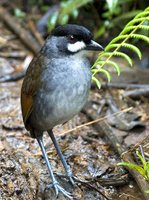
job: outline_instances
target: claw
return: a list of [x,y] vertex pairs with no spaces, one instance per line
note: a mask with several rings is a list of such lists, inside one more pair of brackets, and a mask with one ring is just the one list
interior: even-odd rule
[[71,171],[72,170],[68,171],[67,173],[69,180],[72,185],[75,185],[75,183],[73,179],[73,175]]
[[69,179],[70,182],[74,187],[75,183],[73,179],[73,177],[74,177],[72,173],[67,173],[67,175],[60,173],[56,173],[57,176],[62,177],[68,179]]
[[60,185],[58,182],[53,182],[55,183],[52,183],[46,187],[49,189],[50,188],[54,188],[55,192],[55,194],[56,198],[54,199],[57,199],[59,194],[59,192],[60,192],[69,199],[72,200],[73,200],[73,198],[72,194],[68,192],[61,186]]
[[68,176],[69,180],[72,185],[75,185],[75,183],[73,179],[73,176]]

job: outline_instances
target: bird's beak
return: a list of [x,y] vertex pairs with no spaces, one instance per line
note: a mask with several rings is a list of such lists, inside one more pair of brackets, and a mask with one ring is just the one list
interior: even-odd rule
[[87,44],[85,49],[87,50],[96,51],[101,51],[105,49],[99,44],[93,40],[90,40],[92,41],[88,44]]

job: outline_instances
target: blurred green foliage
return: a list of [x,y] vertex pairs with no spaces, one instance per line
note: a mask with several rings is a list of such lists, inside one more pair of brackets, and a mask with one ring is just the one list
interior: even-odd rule
[[16,8],[14,10],[14,15],[19,18],[24,18],[26,15],[26,13],[21,10],[22,9]]
[[[147,7],[147,3],[146,0],[139,1],[133,0],[105,0],[101,1],[93,0],[61,0],[59,1],[60,5],[60,9],[53,14],[49,19],[47,24],[49,32],[50,31],[57,25],[62,25],[71,22],[71,19],[76,20],[77,20],[78,16],[81,15],[83,19],[82,12],[81,14],[80,10],[81,7],[85,8],[87,6],[89,9],[90,14],[96,11],[97,17],[100,21],[100,25],[99,27],[95,27],[96,30],[94,35],[96,39],[97,38],[105,34],[105,33],[114,29],[116,35],[120,30],[122,30],[126,23]],[[84,19],[85,21],[85,16]]]
[[[117,164],[120,166],[124,166],[129,168],[133,170],[138,172],[140,175],[144,177],[144,179],[149,180],[149,162],[145,160],[144,156],[138,151],[136,151],[136,154],[138,158],[141,162],[141,164],[139,165],[133,163],[127,162],[121,162]],[[147,190],[146,192],[148,193],[149,191]]]
[[147,43],[149,44],[149,37],[148,37],[139,31],[142,30],[149,31],[149,7],[148,7],[143,11],[141,12],[132,19],[123,29],[120,34],[116,37],[105,47],[105,51],[100,53],[96,61],[92,67],[92,72],[93,74],[92,79],[100,89],[101,83],[99,79],[98,80],[97,74],[102,73],[106,76],[108,81],[112,80],[111,79],[111,76],[109,70],[108,72],[109,67],[114,67],[119,76],[120,74],[120,67],[117,63],[112,60],[111,59],[116,56],[120,57],[127,61],[130,66],[132,66],[132,59],[129,54],[123,51],[123,47],[124,48],[128,49],[134,52],[141,60],[142,54],[139,48],[134,44],[132,39],[138,40],[142,40]]
[[67,23],[68,23],[70,17],[73,17],[75,19],[78,17],[79,11],[78,9],[83,6],[84,6],[89,3],[93,1],[91,0],[68,0],[66,1],[61,1],[60,6],[60,10],[56,11],[49,19],[48,22],[47,26],[48,24],[48,30],[51,31],[57,24],[62,25],[66,24]]

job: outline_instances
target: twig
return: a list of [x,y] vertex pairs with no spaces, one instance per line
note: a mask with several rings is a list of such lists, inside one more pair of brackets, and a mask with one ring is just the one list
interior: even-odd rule
[[[96,123],[99,122],[103,121],[109,117],[110,116],[106,116],[101,118],[95,119],[92,121],[86,123],[78,126],[74,128],[67,131],[61,133],[60,136],[62,136],[73,131],[75,131],[82,128],[86,126],[88,126]],[[127,112],[133,109],[132,108],[131,106],[130,108],[124,109],[113,114],[111,115],[113,116],[117,115],[123,112]]]
[[[74,181],[80,183],[85,186],[96,191],[100,194],[105,198],[108,200],[111,200],[106,196],[96,187],[91,185],[92,182],[93,184],[93,181],[89,181],[83,180],[80,179],[75,176],[72,177]],[[68,176],[61,174],[54,173],[57,175],[57,176],[65,178],[68,178]],[[102,185],[101,188],[103,189]]]
[[149,87],[147,88],[148,87],[140,89],[139,89],[128,91],[126,91],[123,95],[123,97],[130,97],[136,99],[140,98],[142,96],[149,97]]
[[21,79],[25,76],[26,71],[22,71],[24,72],[19,72],[14,74],[8,75],[7,75],[4,77],[0,77],[0,83],[4,82],[8,82],[17,81]]
[[27,53],[23,51],[14,51],[12,52],[0,52],[0,57],[11,58],[22,58],[26,57],[26,55]]
[[102,83],[102,88],[108,88],[123,89],[128,89],[126,88],[132,89],[141,88],[144,89],[142,88],[146,89],[144,88],[149,88],[149,84],[137,84],[123,83]]
[[24,60],[23,64],[22,62],[22,67],[24,71],[15,73],[13,74],[7,75],[3,77],[4,76],[0,77],[0,83],[3,82],[8,82],[17,81],[21,79],[25,76],[26,70],[28,67],[33,57],[32,55],[28,55]]
[[146,160],[142,146],[143,145],[139,145],[139,146],[141,153],[142,156],[144,160],[145,162]]
[[44,41],[41,35],[36,29],[36,27],[33,21],[31,19],[28,24],[29,26],[29,27],[37,40],[41,46],[43,45]]
[[7,43],[7,40],[4,38],[0,36],[0,45],[3,45]]
[[35,54],[37,54],[41,47],[41,46],[35,39],[25,28],[21,27],[21,25],[7,12],[4,8],[0,8],[0,19],[4,21],[11,30],[16,34],[29,49]]

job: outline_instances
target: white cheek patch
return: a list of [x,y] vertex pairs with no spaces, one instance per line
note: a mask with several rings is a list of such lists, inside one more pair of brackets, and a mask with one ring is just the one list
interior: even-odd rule
[[77,41],[77,42],[73,44],[69,43],[67,47],[70,52],[75,52],[73,53],[80,51],[80,50],[85,48],[86,46],[84,42],[82,41]]

